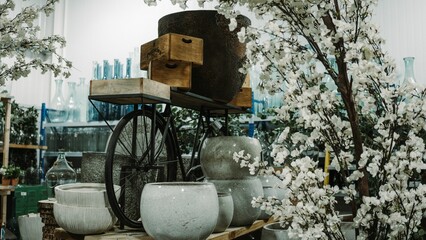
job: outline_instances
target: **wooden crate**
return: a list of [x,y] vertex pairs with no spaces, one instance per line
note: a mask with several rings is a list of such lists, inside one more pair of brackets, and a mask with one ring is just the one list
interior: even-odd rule
[[153,80],[142,78],[134,78],[130,79],[99,80],[92,80],[90,83],[90,99],[101,100],[107,102],[120,104],[143,103],[166,102],[170,101],[170,86]]
[[248,87],[243,87],[236,95],[230,103],[231,104],[239,107],[246,108],[251,108],[252,106],[252,88]]
[[165,63],[172,62],[172,63],[182,61],[187,62],[191,62],[195,65],[203,65],[203,39],[174,33],[170,33],[161,36],[158,38],[142,45],[141,48],[141,57],[140,64],[141,69],[147,70],[151,61],[161,61]]
[[244,82],[241,89],[240,90],[235,96],[230,103],[231,104],[239,107],[246,108],[251,108],[252,106],[252,89],[250,83],[250,78],[249,74],[247,74]]
[[188,91],[191,89],[192,75],[192,68],[193,64],[190,62],[186,62],[180,61],[172,63],[166,63],[162,61],[154,60],[156,61],[151,61],[149,68],[149,78],[156,81],[166,84],[172,87],[176,87],[181,90]]

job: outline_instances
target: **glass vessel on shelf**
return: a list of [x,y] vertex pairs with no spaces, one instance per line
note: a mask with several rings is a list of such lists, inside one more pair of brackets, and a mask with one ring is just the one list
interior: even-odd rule
[[69,95],[67,101],[66,110],[67,108],[67,122],[79,122],[80,120],[80,108],[76,94],[76,83],[74,82],[68,82],[68,87]]
[[408,84],[412,85],[416,83],[416,80],[414,76],[414,57],[407,57],[403,58],[404,62],[405,70],[404,76],[402,84]]
[[68,119],[67,118],[66,104],[65,100],[63,96],[62,88],[63,80],[61,79],[56,79],[55,82],[55,92],[54,96],[51,101],[50,106],[48,110],[48,120],[53,123],[58,123],[63,122]]
[[68,163],[64,152],[59,152],[58,155],[57,159],[54,163],[52,167],[47,171],[46,175],[46,179],[47,185],[49,188],[49,197],[54,197],[54,189],[56,186],[71,183],[75,183],[77,179],[77,176],[75,171],[74,170]]

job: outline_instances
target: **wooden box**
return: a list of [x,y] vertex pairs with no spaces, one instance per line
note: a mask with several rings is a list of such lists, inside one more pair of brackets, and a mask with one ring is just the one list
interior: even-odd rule
[[149,68],[149,78],[156,81],[166,84],[172,87],[176,87],[182,90],[187,91],[191,90],[192,72],[192,68],[193,64],[190,62],[183,62],[181,61],[173,63],[165,63],[162,61],[155,60],[150,63]]
[[238,92],[230,103],[231,104],[239,107],[246,108],[251,108],[252,106],[252,90],[249,86],[248,88],[244,87],[241,90],[240,88],[240,92]]
[[239,107],[246,108],[251,108],[252,106],[252,89],[250,83],[250,78],[249,74],[247,74],[244,82],[241,89],[240,90],[235,96],[230,103],[231,104]]
[[170,86],[153,80],[142,78],[133,78],[131,79],[100,80],[92,80],[90,83],[90,98],[107,102],[121,104],[140,103],[166,102],[170,101]]
[[141,69],[147,70],[151,61],[157,60],[165,63],[170,62],[182,61],[187,62],[191,62],[195,65],[203,65],[203,39],[179,34],[170,33],[161,36],[158,38],[142,45],[141,48],[141,56],[140,65]]

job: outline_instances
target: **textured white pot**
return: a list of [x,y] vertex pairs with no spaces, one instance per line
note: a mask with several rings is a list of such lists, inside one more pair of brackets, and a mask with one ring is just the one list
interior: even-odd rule
[[290,239],[288,236],[288,230],[285,228],[281,227],[281,223],[279,222],[274,222],[276,223],[271,223],[264,226],[263,225],[261,236],[261,240],[285,240]]
[[43,235],[42,229],[45,224],[42,221],[41,217],[37,214],[30,214],[28,215],[22,215],[18,217],[19,230],[21,237],[21,239],[32,239],[37,240],[42,239]]
[[164,182],[160,183],[149,183],[144,186],[141,196],[140,208],[142,221],[145,231],[151,236],[157,240],[191,240],[206,239],[213,231],[217,222],[219,211],[219,205],[217,192],[213,184],[202,182]]
[[222,232],[226,230],[229,226],[231,222],[233,217],[234,207],[233,203],[232,196],[229,192],[223,193],[225,192],[219,192],[218,194],[219,206],[219,213],[217,223],[214,232]]
[[239,179],[251,176],[248,166],[241,168],[239,162],[234,161],[233,154],[242,150],[244,150],[244,155],[251,154],[251,162],[255,158],[261,156],[261,144],[257,139],[243,136],[220,136],[206,139],[203,144],[200,155],[200,163],[205,176],[212,179]]
[[253,208],[251,202],[254,196],[255,197],[263,196],[263,191],[262,186],[260,180],[256,177],[247,177],[243,179],[216,180],[210,179],[206,179],[207,182],[211,182],[215,185],[218,192],[227,192],[231,193],[234,205],[234,211],[233,218],[230,225],[233,226],[245,226],[250,225],[256,220],[257,220],[261,212],[260,208]]
[[[70,206],[89,207],[109,207],[109,204],[104,183],[73,183],[69,184],[66,184],[55,187],[55,196],[57,203]],[[116,191],[118,197],[120,188],[119,186],[115,186]]]
[[78,234],[96,234],[105,232],[113,227],[113,226],[117,220],[111,209],[105,207],[99,208],[85,207],[69,206],[57,203],[54,203],[54,216],[56,221],[60,227],[67,231],[71,233]]

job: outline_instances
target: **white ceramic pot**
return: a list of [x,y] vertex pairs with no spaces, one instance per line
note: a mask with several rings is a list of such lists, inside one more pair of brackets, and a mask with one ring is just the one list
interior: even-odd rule
[[229,192],[219,192],[218,194],[219,206],[219,212],[218,219],[214,232],[222,232],[226,230],[229,226],[231,222],[233,217],[234,207],[233,203],[232,196]]
[[31,214],[27,215],[22,215],[18,217],[19,230],[21,237],[21,239],[41,239],[43,238],[43,234],[42,229],[45,224],[42,221],[41,217],[37,214]]
[[219,203],[216,189],[213,184],[204,182],[162,182],[160,183],[150,183],[145,185],[141,194],[140,211],[143,225],[146,232],[151,236],[157,240],[167,240],[171,239],[178,240],[191,240],[206,239],[213,231],[217,222],[219,211]]
[[[273,187],[267,187],[263,186],[263,190],[264,196],[265,198],[270,197],[277,197],[277,192],[275,188]],[[265,219],[269,219],[271,216],[270,214],[266,213],[266,211],[265,210],[261,210],[261,213],[258,219],[265,220]]]
[[257,220],[261,212],[260,208],[253,208],[251,202],[254,196],[255,197],[263,196],[263,191],[262,186],[260,180],[256,177],[247,177],[243,179],[218,180],[208,179],[205,181],[212,182],[216,187],[217,191],[222,192],[227,192],[231,193],[234,205],[234,211],[233,218],[231,222],[230,226],[245,226],[250,225],[256,220]]
[[[104,183],[73,183],[69,184],[66,184],[55,187],[55,196],[57,203],[70,206],[89,207],[109,207],[109,204]],[[119,186],[115,186],[118,198],[120,188]]]
[[261,240],[286,240],[290,239],[288,236],[288,231],[287,229],[282,227],[280,222],[274,222],[276,223],[265,224],[267,225],[263,226],[261,236]]
[[241,168],[239,162],[234,161],[233,154],[242,150],[244,150],[244,155],[251,154],[251,163],[255,157],[261,157],[261,144],[257,139],[243,136],[221,136],[217,137],[207,138],[202,145],[200,156],[200,163],[205,176],[212,179],[240,179],[251,175],[248,167]]
[[54,216],[57,224],[65,230],[71,233],[78,234],[97,234],[105,232],[114,226],[117,219],[110,208],[103,207],[101,208],[69,206],[57,203],[54,203]]

